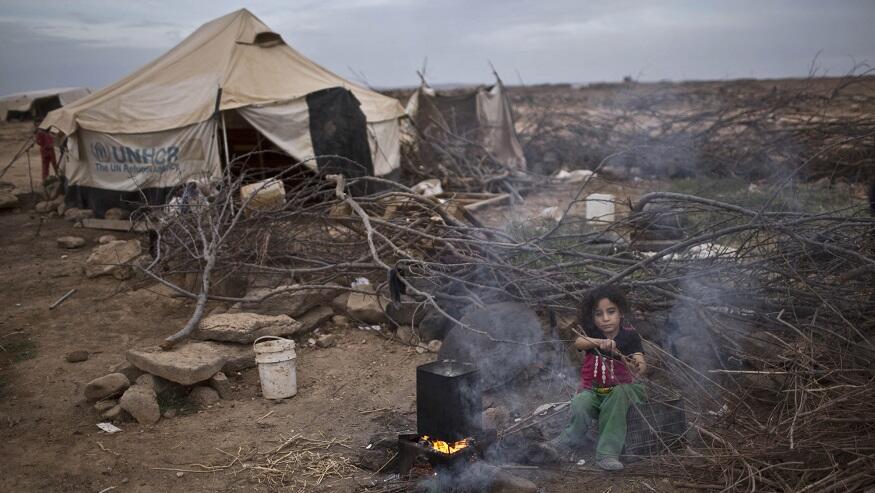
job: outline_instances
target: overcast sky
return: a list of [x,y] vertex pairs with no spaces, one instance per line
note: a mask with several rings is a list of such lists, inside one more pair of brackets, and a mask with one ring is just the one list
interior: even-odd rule
[[139,0],[134,2],[115,0],[0,0],[0,94],[62,86],[99,88],[118,79],[165,52],[204,22],[245,6],[300,52],[341,76],[379,87],[411,86],[419,82],[415,72],[427,57],[427,76],[431,83],[476,83],[491,81],[490,60],[507,83],[618,81],[627,74],[642,80],[722,79],[746,77],[768,78],[806,75],[816,54],[819,69],[838,76],[858,62],[875,63],[875,1],[644,1],[400,0],[224,1]]

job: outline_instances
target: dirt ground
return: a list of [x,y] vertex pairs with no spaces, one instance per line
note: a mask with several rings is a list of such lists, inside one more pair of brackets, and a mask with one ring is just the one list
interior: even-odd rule
[[[415,429],[415,367],[436,358],[391,340],[380,333],[352,328],[334,331],[340,339],[336,347],[319,349],[301,345],[297,352],[298,396],[274,403],[261,398],[255,368],[230,377],[234,395],[209,408],[159,421],[155,426],[142,426],[132,421],[121,423],[122,433],[107,434],[97,429],[98,416],[83,396],[84,384],[123,363],[126,349],[154,345],[181,326],[191,313],[192,305],[146,285],[106,278],[86,279],[82,272],[83,262],[104,231],[76,228],[66,219],[34,213],[34,198],[21,195],[21,207],[0,212],[0,297],[3,301],[0,329],[0,455],[0,491],[141,492],[172,491],[267,491],[271,488],[253,481],[249,475],[228,472],[190,472],[201,470],[196,464],[221,465],[230,462],[227,454],[254,449],[269,450],[294,434],[343,442],[330,451],[354,458],[377,432],[395,433]],[[633,466],[620,476],[571,465],[550,469],[512,469],[512,473],[534,480],[543,491],[570,492],[584,488],[602,491],[674,491],[671,483]],[[525,214],[532,215],[569,197],[569,190],[531,196],[522,209],[493,210],[483,216],[493,225]],[[345,478],[328,477],[308,491],[361,491],[385,476],[358,469]],[[29,135],[31,123],[0,124],[0,163],[5,166]],[[31,177],[38,186],[38,153],[30,151],[30,171],[22,159],[1,179],[15,184],[20,195],[30,191]],[[86,238],[86,248],[62,251],[55,239],[66,234]],[[91,353],[86,362],[68,363],[64,355],[79,349]],[[602,190],[636,193],[635,187],[601,183]],[[74,287],[76,292],[54,310],[48,306]],[[134,233],[112,233],[119,238],[144,238]]]

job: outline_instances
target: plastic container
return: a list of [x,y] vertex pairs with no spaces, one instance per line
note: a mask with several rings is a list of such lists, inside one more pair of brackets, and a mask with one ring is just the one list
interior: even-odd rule
[[604,222],[606,223],[614,221],[615,207],[615,196],[611,194],[590,194],[586,199],[586,218],[588,222]]
[[269,399],[281,399],[293,397],[297,392],[295,341],[273,336],[263,336],[254,341],[253,347],[258,368],[263,397]]

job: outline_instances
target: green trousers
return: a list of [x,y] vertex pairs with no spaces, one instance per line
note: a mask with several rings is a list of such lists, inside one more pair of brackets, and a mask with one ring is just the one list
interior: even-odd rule
[[614,387],[610,394],[600,394],[590,390],[585,390],[578,394],[572,399],[571,406],[572,417],[570,425],[560,435],[561,441],[570,446],[578,446],[584,443],[592,421],[597,419],[599,429],[598,442],[596,448],[596,460],[607,457],[618,458],[624,446],[627,428],[627,413],[630,405],[643,402],[645,394],[643,384],[621,384]]

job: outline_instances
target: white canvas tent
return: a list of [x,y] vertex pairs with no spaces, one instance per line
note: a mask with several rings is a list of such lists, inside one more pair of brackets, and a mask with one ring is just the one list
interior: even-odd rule
[[8,121],[14,119],[39,119],[43,117],[50,111],[69,104],[91,93],[87,88],[71,87],[69,88],[57,88],[11,94],[0,97],[0,121]]
[[94,191],[133,192],[151,189],[165,189],[204,175],[215,178],[221,175],[218,153],[221,119],[214,118],[217,110],[242,118],[279,148],[299,161],[315,156],[307,95],[334,87],[346,88],[358,101],[367,123],[367,137],[375,175],[385,176],[400,167],[399,119],[404,116],[404,109],[398,101],[354,84],[326,70],[285,44],[281,37],[247,10],[242,9],[205,24],[167,53],[123,79],[72,104],[50,113],[40,126],[69,136],[69,159],[65,172],[69,193],[87,194]]

